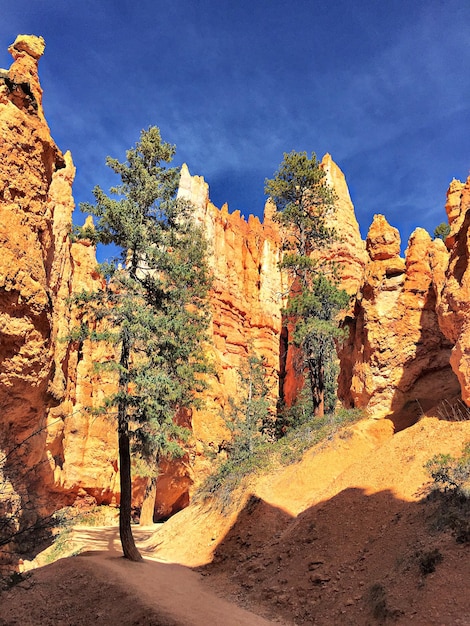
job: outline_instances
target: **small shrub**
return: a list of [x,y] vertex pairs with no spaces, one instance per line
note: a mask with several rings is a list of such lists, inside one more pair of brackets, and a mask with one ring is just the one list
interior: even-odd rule
[[72,533],[71,528],[62,528],[57,534],[54,539],[52,546],[48,549],[45,558],[46,565],[52,563],[56,561],[64,556],[68,556],[71,537]]
[[464,445],[460,458],[456,458],[448,454],[440,454],[433,457],[426,463],[425,467],[433,479],[433,487],[429,498],[438,501],[438,507],[433,517],[434,525],[437,530],[451,529],[458,543],[470,543],[470,441]]
[[421,574],[425,576],[435,571],[437,565],[443,561],[443,557],[440,551],[436,547],[436,549],[426,552],[419,554],[419,567]]
[[85,507],[75,506],[67,506],[55,512],[53,516],[54,524],[56,530],[63,528],[67,529],[73,526],[101,526],[112,525],[118,522],[119,510],[115,507],[104,505],[90,505]]
[[[330,440],[344,427],[357,421],[363,417],[363,411],[356,409],[340,409],[335,413],[327,415],[322,418],[310,419],[309,423],[304,423],[294,429],[289,430],[286,435],[274,444],[273,451],[278,457],[279,461],[282,465],[288,465],[300,461],[304,453],[310,448],[322,441]],[[350,430],[349,433],[341,437],[347,439],[351,437]],[[341,431],[345,433],[348,431]]]
[[322,440],[329,440],[343,427],[364,417],[361,411],[353,409],[349,410],[340,409],[337,413],[314,419],[288,431],[286,435],[274,442],[258,439],[251,451],[245,447],[233,446],[229,452],[228,458],[217,466],[215,470],[204,482],[196,494],[196,498],[205,501],[213,498],[214,504],[221,512],[226,512],[233,503],[234,494],[250,476],[265,471],[274,464],[287,465],[300,461],[304,453]]
[[369,600],[372,611],[373,616],[377,619],[385,619],[388,614],[385,589],[381,584],[376,583],[370,588],[369,593]]
[[382,623],[388,619],[396,619],[402,612],[396,609],[391,609],[388,605],[385,588],[379,583],[375,583],[369,590],[367,599],[374,618]]
[[456,401],[452,402],[446,399],[438,405],[437,410],[438,417],[443,420],[448,421],[466,421],[470,420],[470,408],[460,399]]
[[435,488],[446,491],[456,491],[465,497],[470,497],[470,442],[467,442],[464,447],[460,458],[456,458],[448,454],[438,454],[431,458],[425,465],[426,470],[429,472],[434,481]]
[[230,456],[218,465],[212,474],[208,476],[196,493],[196,498],[205,501],[213,499],[215,506],[223,513],[227,513],[234,501],[234,495],[237,490],[250,475],[254,475],[267,468],[270,462],[270,456],[268,450],[270,444],[260,444],[253,449],[251,454],[238,454],[234,456]]
[[79,512],[72,516],[72,524],[78,526],[105,526],[112,525],[118,522],[119,510],[115,507],[104,505],[95,505],[89,509]]
[[31,572],[17,572],[15,571],[9,575],[0,579],[0,591],[10,589],[26,580],[31,576]]
[[450,232],[450,225],[446,222],[441,222],[434,230],[434,238],[438,238],[444,241],[445,243],[446,238],[449,236]]

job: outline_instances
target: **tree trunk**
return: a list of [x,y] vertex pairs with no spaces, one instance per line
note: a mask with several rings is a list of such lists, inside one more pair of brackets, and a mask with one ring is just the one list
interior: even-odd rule
[[313,409],[314,417],[324,417],[324,369],[321,357],[313,357],[308,359],[309,379]]
[[123,433],[119,432],[119,439],[120,477],[120,483],[121,493],[119,518],[120,536],[123,553],[125,558],[134,561],[141,561],[142,558],[135,544],[131,528],[131,471],[130,448],[129,436],[127,432]]
[[119,390],[122,394],[118,404],[118,436],[120,471],[120,487],[121,493],[120,500],[119,523],[121,543],[124,557],[132,561],[141,561],[142,558],[135,544],[131,528],[131,504],[132,500],[131,481],[131,468],[130,445],[128,425],[127,404],[126,396],[128,383],[128,366],[130,351],[130,342],[125,330],[121,348],[121,353],[120,364],[122,367],[119,380]]
[[146,488],[142,505],[140,517],[140,525],[147,526],[153,524],[157,485],[157,477],[149,477]]

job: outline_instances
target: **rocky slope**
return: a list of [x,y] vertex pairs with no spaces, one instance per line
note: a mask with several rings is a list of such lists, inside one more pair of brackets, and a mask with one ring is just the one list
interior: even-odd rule
[[[432,410],[416,424],[395,435],[391,419],[366,420],[349,427],[330,442],[323,443],[308,451],[298,464],[270,470],[269,475],[252,479],[244,492],[242,501],[226,515],[221,515],[210,503],[205,507],[192,505],[174,517],[144,543],[158,560],[196,567],[215,589],[272,619],[281,619],[291,624],[339,624],[362,625],[389,622],[402,625],[417,624],[421,626],[465,624],[469,617],[466,581],[469,575],[468,544],[458,542],[449,530],[443,532],[441,521],[445,515],[435,501],[423,499],[430,479],[423,466],[436,453],[459,455],[464,441],[470,439],[470,421],[455,422],[441,421]],[[426,569],[427,561],[437,554],[435,571]]]

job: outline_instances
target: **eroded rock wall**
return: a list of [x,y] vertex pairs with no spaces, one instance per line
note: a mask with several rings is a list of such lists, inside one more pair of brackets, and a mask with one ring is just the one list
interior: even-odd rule
[[365,243],[361,236],[354,208],[344,174],[328,153],[323,158],[321,164],[326,173],[326,180],[336,193],[336,210],[331,219],[331,225],[337,233],[337,240],[324,255],[325,260],[331,260],[338,265],[341,288],[346,290],[348,294],[355,295],[358,291],[362,282],[366,265],[368,261],[368,257],[365,247]]
[[66,502],[71,502],[83,490],[106,494],[111,500],[117,473],[117,449],[112,427],[81,410],[91,396],[96,396],[100,387],[89,380],[94,357],[91,346],[82,346],[65,340],[81,314],[71,311],[70,297],[86,285],[89,289],[98,280],[94,250],[83,244],[72,244],[70,238],[73,207],[72,186],[75,170],[70,153],[62,154],[51,137],[42,109],[42,93],[38,77],[38,62],[44,50],[44,40],[33,36],[19,36],[10,48],[14,61],[10,69],[2,72],[0,79],[0,239],[2,251],[0,259],[0,459],[3,473],[1,494],[17,525],[30,526],[42,515]]
[[[109,503],[119,500],[118,457],[116,427],[112,419],[95,414],[89,410],[100,407],[104,398],[114,392],[116,385],[115,375],[95,368],[95,364],[105,362],[115,357],[113,346],[104,342],[96,342],[78,339],[74,341],[59,341],[56,359],[61,359],[65,386],[61,402],[48,410],[46,455],[55,475],[52,489],[67,496],[69,502],[78,497],[91,496],[99,503]],[[100,288],[102,280],[98,274],[95,248],[86,240],[72,243],[70,247],[71,272],[69,298],[81,292]],[[77,329],[86,316],[79,306],[74,305],[69,309],[67,327],[63,329],[62,338]]]
[[272,206],[267,203],[263,222],[250,214],[248,221],[237,211],[230,213],[226,204],[220,210],[209,201],[209,187],[202,177],[191,176],[187,167],[183,165],[179,195],[189,200],[195,205],[197,219],[204,226],[209,245],[209,262],[214,279],[211,295],[212,320],[209,333],[212,345],[207,349],[217,375],[211,377],[205,397],[206,406],[203,411],[196,411],[192,418],[193,431],[197,441],[194,461],[197,469],[198,463],[207,464],[203,454],[204,447],[208,446],[217,451],[229,434],[223,424],[221,414],[231,397],[236,397],[239,384],[238,372],[242,361],[247,359],[249,352],[265,359],[271,392],[272,408],[275,412],[279,386],[280,350],[282,294],[285,286],[278,266],[280,258],[280,237],[277,225],[272,220]]
[[437,306],[437,312],[441,330],[453,346],[450,361],[453,369],[459,380],[462,392],[462,399],[470,407],[470,269],[469,265],[470,249],[470,175],[465,183],[453,180],[448,190],[446,209],[451,230],[446,242],[449,249],[448,262],[445,271],[436,276]]
[[[69,227],[71,218],[64,206],[70,201],[65,197],[58,199],[60,182],[73,177],[74,169],[70,155],[63,155],[52,140],[42,112],[41,98],[42,94],[37,76],[38,61],[44,49],[44,40],[36,37],[20,36],[10,48],[14,61],[7,75],[3,72],[0,85],[0,239],[2,250],[0,257],[0,448],[5,456],[4,477],[10,485],[10,495],[16,494],[21,509],[26,487],[39,495],[43,490],[42,485],[52,482],[51,468],[44,460],[46,432],[46,408],[56,403],[63,393],[63,383],[55,356],[61,316],[55,305],[65,292],[69,293],[70,263],[65,232]],[[25,472],[34,467],[34,485]],[[55,251],[62,256],[60,263],[55,257]]]
[[346,405],[365,408],[375,417],[381,417],[391,413],[396,428],[400,429],[414,423],[420,414],[444,398],[451,397],[459,392],[459,386],[449,362],[452,344],[440,330],[436,308],[436,292],[433,276],[443,275],[447,264],[447,254],[441,241],[432,241],[428,233],[419,227],[411,236],[404,260],[400,256],[400,238],[397,229],[390,226],[383,215],[376,215],[368,233],[366,245],[369,257],[362,286],[356,300],[354,314],[345,322],[349,329],[349,337],[340,351],[341,369],[339,381],[339,396]]

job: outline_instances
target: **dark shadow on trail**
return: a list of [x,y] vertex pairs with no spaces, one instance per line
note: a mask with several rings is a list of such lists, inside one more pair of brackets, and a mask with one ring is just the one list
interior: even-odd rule
[[[119,525],[114,526],[98,527],[74,526],[71,540],[81,546],[80,555],[92,555],[97,552],[104,553],[108,553],[115,556],[122,556],[122,550],[119,532]],[[135,541],[139,544],[143,544],[153,537],[161,524],[155,526],[142,528],[137,525],[132,527],[132,531]],[[139,548],[144,556],[152,553],[154,546],[149,546],[145,545],[145,548]]]

